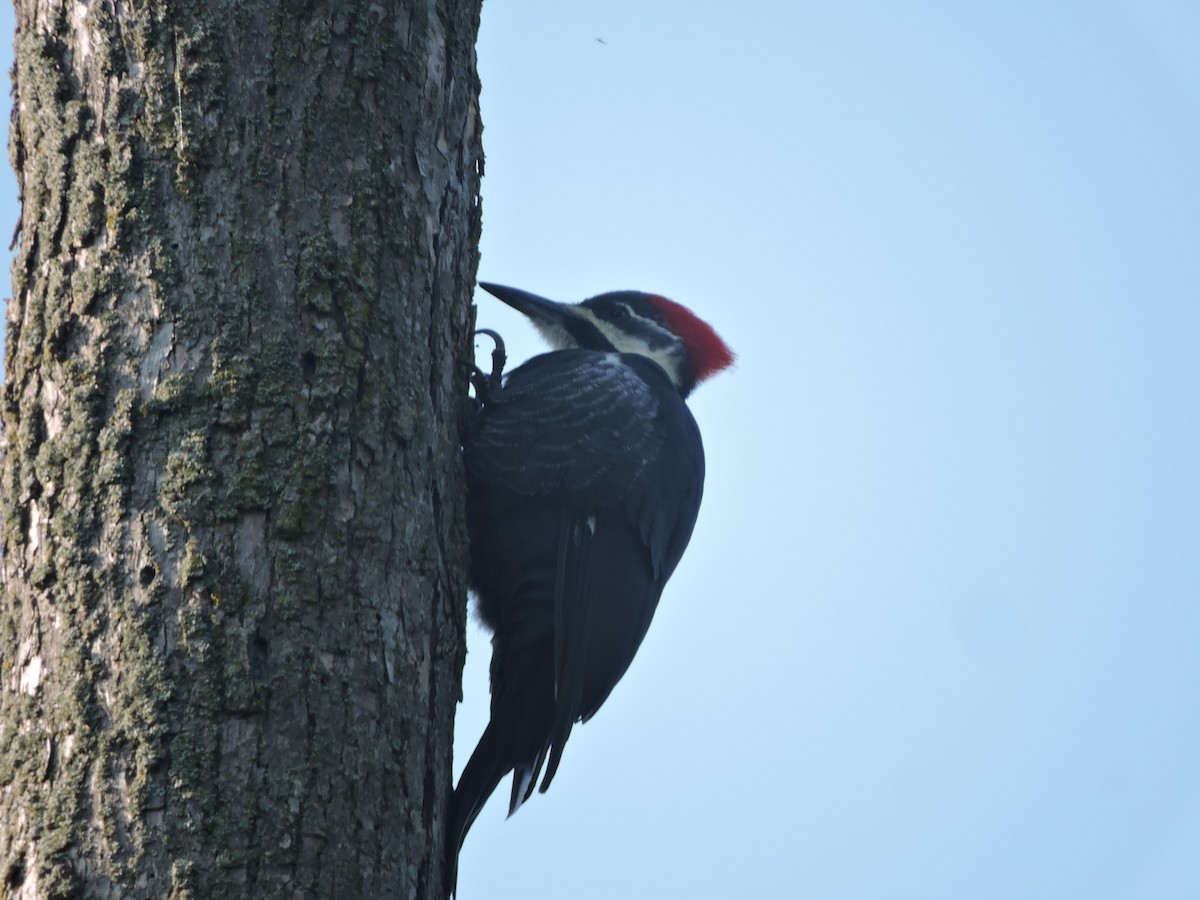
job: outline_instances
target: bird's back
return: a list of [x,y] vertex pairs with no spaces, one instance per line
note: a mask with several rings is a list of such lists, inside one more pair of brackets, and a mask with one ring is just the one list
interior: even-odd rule
[[493,631],[492,720],[464,772],[455,797],[457,840],[461,839],[484,801],[507,772],[515,771],[510,812],[531,794],[542,766],[547,762],[543,790],[549,785],[574,722],[593,716],[626,671],[646,633],[664,585],[686,547],[700,505],[704,467],[699,432],[682,398],[656,363],[637,355],[567,350],[540,355],[514,371],[476,417],[464,440],[471,550],[471,580],[482,620]]

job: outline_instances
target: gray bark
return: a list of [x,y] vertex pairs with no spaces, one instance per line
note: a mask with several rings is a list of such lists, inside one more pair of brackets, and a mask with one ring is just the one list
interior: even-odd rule
[[452,722],[462,658],[465,556],[457,430],[479,223],[480,141],[474,51],[480,0],[319,3],[270,0],[148,0],[147,4],[18,0],[12,153],[24,203],[8,318],[1,497],[3,590],[0,633],[0,897],[435,897],[441,895],[442,812],[450,785]]

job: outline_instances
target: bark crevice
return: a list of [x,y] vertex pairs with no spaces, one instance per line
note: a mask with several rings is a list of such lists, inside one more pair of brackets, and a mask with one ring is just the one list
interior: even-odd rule
[[440,886],[441,811],[450,782],[450,745],[464,630],[464,547],[457,423],[478,239],[480,148],[474,47],[479,2],[433,1],[404,7],[245,2],[126,5],[17,2],[15,108],[10,145],[23,205],[8,318],[0,491],[3,591],[0,628],[0,885],[14,897],[431,896]]

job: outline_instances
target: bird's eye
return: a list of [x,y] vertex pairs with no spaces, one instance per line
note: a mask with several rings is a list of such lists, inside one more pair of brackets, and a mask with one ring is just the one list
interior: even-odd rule
[[631,315],[631,311],[627,305],[619,304],[614,307],[612,315],[614,319],[621,320],[628,319]]

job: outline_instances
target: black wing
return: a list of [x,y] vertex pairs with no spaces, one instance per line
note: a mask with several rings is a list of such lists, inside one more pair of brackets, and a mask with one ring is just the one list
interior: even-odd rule
[[509,374],[502,388],[473,424],[464,447],[470,497],[474,507],[510,511],[504,503],[485,503],[495,491],[509,496],[513,504],[535,499],[563,499],[577,512],[621,503],[641,532],[658,578],[665,582],[682,556],[699,508],[704,476],[703,451],[699,431],[688,409],[656,363],[637,355],[570,350],[539,355]]
[[619,497],[630,489],[650,458],[656,457],[664,437],[655,431],[659,400],[638,373],[616,355],[571,349],[539,356],[510,373],[474,424],[465,448],[467,471],[472,486],[500,485],[520,497],[565,496],[588,502]]
[[[513,741],[516,754],[512,810],[531,794],[543,761],[550,756],[542,790],[550,784],[573,724],[594,714],[628,667],[647,630],[664,584],[684,552],[699,508],[703,479],[703,452],[695,422],[660,367],[643,357],[563,350],[537,357],[513,372],[476,421],[465,445],[474,583],[482,616],[495,632],[492,675],[493,719],[517,717],[507,709],[527,701],[544,705],[543,715],[522,711],[521,721],[538,732]],[[527,683],[534,671],[552,683],[541,685]],[[553,659],[552,676],[534,657]]]

